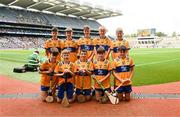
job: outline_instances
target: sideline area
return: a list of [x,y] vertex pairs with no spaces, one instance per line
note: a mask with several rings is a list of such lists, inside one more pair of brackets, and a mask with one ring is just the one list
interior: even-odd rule
[[121,102],[117,105],[107,104],[100,104],[95,101],[93,101],[81,104],[76,103],[72,104],[70,108],[65,108],[60,105],[61,104],[55,103],[50,104],[41,102],[39,98],[39,84],[35,83],[32,83],[20,80],[9,78],[1,75],[0,80],[0,116],[120,116],[118,115],[125,116],[180,116],[180,82],[177,82],[164,84],[145,86],[133,87],[132,101],[128,102]]

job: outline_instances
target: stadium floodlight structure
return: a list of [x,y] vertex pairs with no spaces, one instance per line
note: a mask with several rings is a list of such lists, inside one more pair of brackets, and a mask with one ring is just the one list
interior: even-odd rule
[[67,15],[72,15],[77,17],[81,17],[98,20],[99,19],[111,17],[122,15],[121,11],[117,10],[108,9],[101,6],[94,6],[90,3],[84,2],[85,3],[80,3],[79,0],[0,0],[0,4],[2,4],[8,6],[15,6],[20,7],[26,9],[34,9],[38,11],[43,11],[52,13],[57,14],[61,13]]

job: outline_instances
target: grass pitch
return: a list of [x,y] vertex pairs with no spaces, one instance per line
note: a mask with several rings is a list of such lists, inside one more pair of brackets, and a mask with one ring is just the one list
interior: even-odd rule
[[[180,81],[180,49],[168,48],[159,48],[155,49],[131,49],[130,52],[130,57],[134,58],[135,64],[135,73],[133,79],[133,85],[137,86],[155,84],[160,84],[170,82]],[[28,56],[34,51],[32,50],[0,50],[0,74],[9,76],[15,78],[32,82],[39,82],[40,78],[40,75],[36,72],[16,73],[12,72],[14,67],[20,67],[24,65],[27,61]],[[45,52],[41,51],[41,56],[43,56]]]

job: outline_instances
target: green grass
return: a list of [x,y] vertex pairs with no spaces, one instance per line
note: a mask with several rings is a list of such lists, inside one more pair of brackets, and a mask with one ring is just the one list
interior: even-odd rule
[[[135,74],[133,80],[133,84],[137,86],[144,85],[156,84],[160,84],[170,82],[180,81],[180,49],[134,49],[131,53],[130,55],[134,58],[136,66],[135,69]],[[157,63],[152,64],[150,63],[155,62]],[[138,66],[138,65],[142,65],[143,66]]]
[[[30,50],[0,50],[0,74],[8,76],[14,78],[28,81],[33,82],[39,82],[40,76],[37,72],[32,72],[20,73],[16,73],[12,72],[14,67],[20,67],[24,65],[27,61],[28,56],[34,51]],[[45,53],[41,52],[41,56]]]
[[[133,85],[137,86],[155,84],[159,84],[171,82],[180,81],[180,49],[165,49],[161,48],[163,49],[132,49],[130,52],[130,56],[135,59],[134,60],[136,65],[135,68],[135,73],[133,79]],[[13,73],[12,71],[14,67],[19,67],[25,64],[28,57],[32,52],[32,50],[0,50],[0,74],[6,75],[15,78],[32,82],[39,82],[40,78],[40,76],[37,72],[17,73]],[[45,53],[41,52],[41,56]]]

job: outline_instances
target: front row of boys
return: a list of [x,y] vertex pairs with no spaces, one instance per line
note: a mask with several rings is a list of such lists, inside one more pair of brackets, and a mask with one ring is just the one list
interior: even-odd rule
[[[65,49],[61,53],[61,55],[63,59],[61,62],[56,61],[57,54],[58,50],[56,48],[52,48],[52,51],[50,59],[41,65],[40,70],[41,75],[42,73],[41,82],[41,97],[42,101],[44,101],[48,94],[50,78],[48,74],[54,72],[53,80],[53,84],[58,81],[58,87],[57,102],[61,102],[64,96],[64,92],[65,90],[64,86],[66,85],[67,89],[66,89],[68,101],[71,103],[75,100],[78,95],[83,94],[85,97],[86,101],[90,101],[92,93],[91,79],[91,75],[95,76],[96,80],[98,80],[104,87],[108,92],[111,92],[110,80],[111,72],[114,77],[114,92],[116,92],[119,99],[121,102],[123,99],[130,102],[130,93],[132,90],[131,83],[132,85],[131,78],[133,77],[134,67],[134,63],[132,58],[127,57],[127,53],[128,49],[124,46],[120,46],[119,49],[119,56],[111,63],[109,60],[105,59],[105,51],[103,47],[99,47],[97,51],[97,59],[92,62],[88,61],[87,56],[87,51],[83,50],[80,54],[79,61],[78,59],[75,63],[71,63],[69,59],[70,58],[69,53],[69,51]],[[100,97],[104,95],[104,91],[102,87],[95,81],[94,82],[93,90],[94,88],[95,90],[96,101],[100,101]],[[74,92],[74,86],[75,88],[75,92],[76,96],[73,96]],[[65,78],[67,78],[67,82],[65,82]]]

